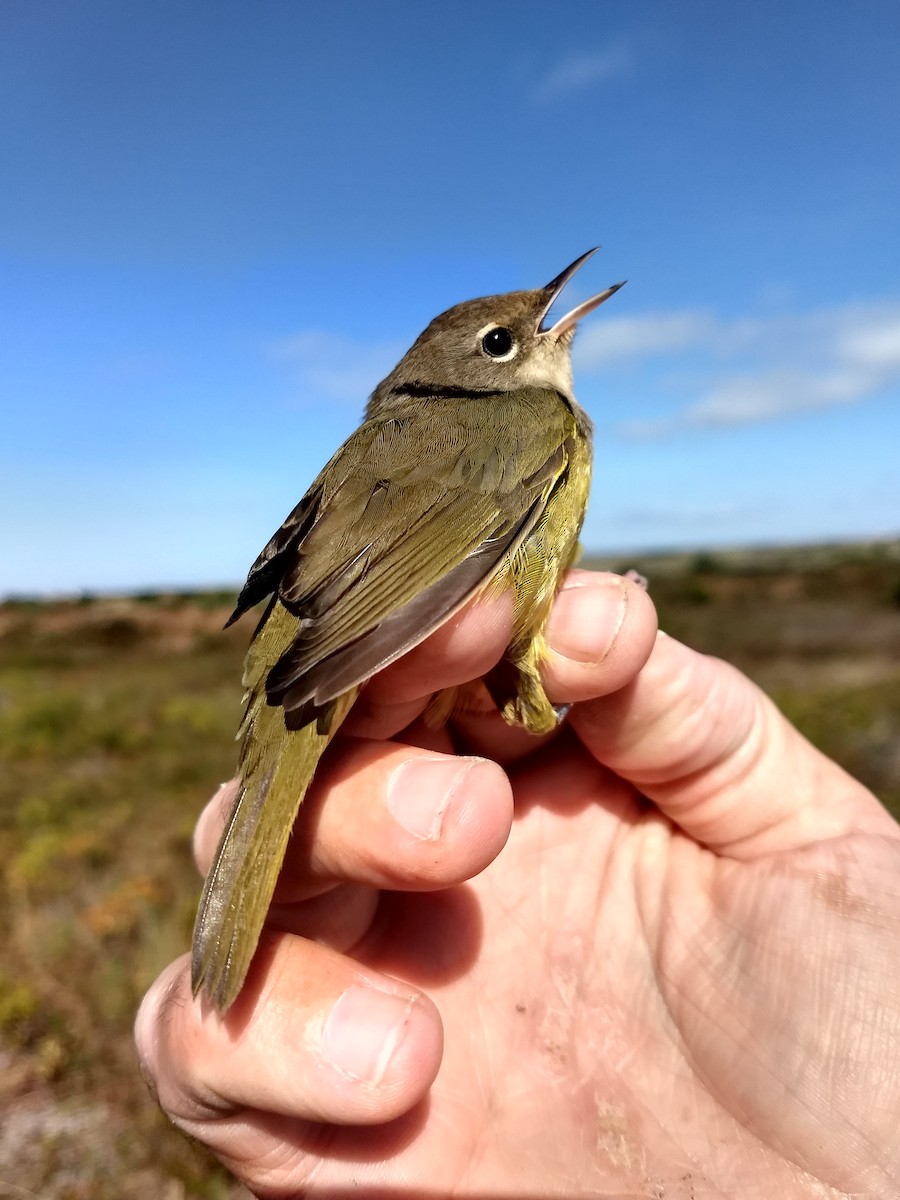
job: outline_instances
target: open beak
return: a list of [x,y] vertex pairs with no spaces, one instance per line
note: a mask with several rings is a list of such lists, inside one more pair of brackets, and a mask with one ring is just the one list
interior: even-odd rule
[[584,253],[557,276],[543,289],[548,298],[539,318],[536,336],[552,336],[555,340],[572,331],[583,317],[598,307],[623,286],[626,281],[620,282],[583,302],[557,321],[547,329],[540,329],[541,323],[566,284],[577,271],[600,247],[595,247]]

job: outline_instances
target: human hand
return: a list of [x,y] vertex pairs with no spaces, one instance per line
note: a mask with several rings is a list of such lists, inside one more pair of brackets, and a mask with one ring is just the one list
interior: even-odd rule
[[[495,713],[467,714],[436,735],[417,720],[431,691],[483,673],[507,644],[510,613],[502,601],[469,609],[368,685],[352,718],[322,763],[298,823],[264,941],[242,994],[225,1019],[191,997],[188,956],[169,966],[147,995],[138,1018],[137,1041],[144,1069],[172,1121],[213,1149],[258,1196],[491,1196],[780,1197],[895,1196],[900,1188],[900,992],[896,962],[900,933],[900,829],[868,792],[805,742],[750,682],[726,664],[698,655],[656,631],[652,603],[636,585],[607,575],[573,571],[554,609],[545,684],[552,700],[575,705],[560,731],[540,741],[505,725]],[[208,807],[197,830],[198,861],[207,868],[233,791],[225,789]]]

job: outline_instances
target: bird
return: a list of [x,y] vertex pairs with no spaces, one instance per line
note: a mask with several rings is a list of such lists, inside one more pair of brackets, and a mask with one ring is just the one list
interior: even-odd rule
[[[237,795],[203,888],[192,940],[192,989],[225,1015],[243,987],[268,911],[292,830],[318,762],[367,680],[418,644],[475,596],[511,592],[514,612],[512,636],[503,657],[482,682],[505,720],[538,735],[554,729],[561,717],[540,684],[545,624],[565,573],[574,561],[591,485],[592,422],[574,398],[570,351],[577,324],[624,285],[615,283],[548,324],[548,312],[572,276],[598,249],[585,252],[543,287],[468,300],[438,315],[370,395],[362,422],[329,461],[253,563],[228,625],[263,601],[267,601],[245,658]],[[461,702],[458,692],[436,696],[428,712],[433,723],[446,720]]]

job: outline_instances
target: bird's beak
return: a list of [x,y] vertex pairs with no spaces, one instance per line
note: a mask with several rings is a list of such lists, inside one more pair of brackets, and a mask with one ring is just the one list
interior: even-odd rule
[[624,281],[611,286],[602,292],[583,302],[557,321],[550,328],[542,330],[540,326],[550,308],[557,298],[568,281],[577,271],[600,247],[594,247],[579,257],[542,289],[547,298],[537,322],[536,336],[551,336],[556,340],[571,332],[583,317],[601,305],[624,285]]

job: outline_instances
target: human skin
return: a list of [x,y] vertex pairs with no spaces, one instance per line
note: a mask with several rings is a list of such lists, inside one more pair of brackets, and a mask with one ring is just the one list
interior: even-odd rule
[[[433,690],[481,675],[503,653],[511,614],[504,600],[472,606],[368,685],[347,726],[323,760],[295,831],[266,934],[243,993],[225,1019],[191,996],[187,956],[164,970],[143,1003],[135,1030],[143,1071],[171,1120],[212,1149],[259,1197],[607,1197],[690,1198],[897,1197],[900,1184],[900,828],[865,788],[811,746],[742,674],[657,632],[653,603],[637,584],[613,575],[574,571],[558,599],[550,622],[545,684],[553,701],[574,706],[558,732],[541,740],[507,727],[493,711],[469,712],[435,733],[420,718]],[[198,863],[207,869],[234,789],[226,784],[203,813],[195,839]]]

